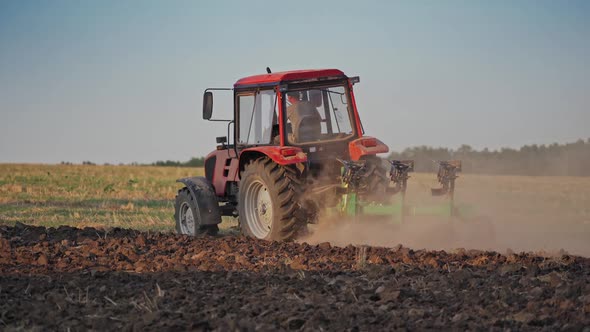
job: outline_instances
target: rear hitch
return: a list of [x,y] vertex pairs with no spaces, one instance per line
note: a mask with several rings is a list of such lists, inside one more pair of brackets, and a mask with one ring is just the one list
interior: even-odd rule
[[350,190],[358,191],[363,185],[363,177],[366,171],[366,166],[364,162],[360,162],[342,160],[337,158],[338,161],[343,165],[342,174],[342,183]]
[[341,178],[344,194],[343,192],[340,210],[346,215],[356,217],[360,212],[362,208],[360,206],[358,200],[358,195],[364,186],[366,187],[364,176],[366,172],[366,166],[364,162],[360,161],[348,161],[336,158],[342,165],[342,173]]

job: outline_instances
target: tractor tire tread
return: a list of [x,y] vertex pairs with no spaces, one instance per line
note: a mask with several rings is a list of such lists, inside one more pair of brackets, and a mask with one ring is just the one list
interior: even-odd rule
[[306,220],[297,215],[296,212],[300,207],[299,202],[300,193],[302,192],[300,188],[301,182],[298,175],[298,171],[292,166],[286,166],[278,165],[269,158],[263,157],[250,162],[246,167],[244,173],[252,172],[259,173],[264,171],[274,183],[268,185],[274,187],[276,194],[275,198],[277,203],[279,220],[279,230],[271,240],[275,240],[284,241],[293,240],[297,234],[306,224]]

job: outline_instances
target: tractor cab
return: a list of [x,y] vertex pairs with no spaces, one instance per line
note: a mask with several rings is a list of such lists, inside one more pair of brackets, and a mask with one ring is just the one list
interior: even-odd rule
[[352,82],[339,70],[317,70],[279,73],[249,77],[239,80],[234,86],[236,98],[235,110],[237,146],[271,145],[284,146],[301,146],[306,153],[315,145],[331,142],[348,140],[362,136],[362,128],[356,116],[356,112],[351,95]]
[[[230,121],[233,126],[233,134],[228,145],[233,147],[238,152],[252,147],[267,146],[285,147],[290,146],[298,147],[307,154],[327,150],[324,146],[343,146],[344,151],[348,149],[348,143],[363,136],[363,131],[356,107],[353,92],[353,84],[360,82],[358,77],[349,78],[340,71],[335,69],[305,70],[272,73],[247,77],[237,81],[234,86],[234,119]],[[217,121],[211,119],[213,111],[213,91],[222,89],[207,89],[204,98],[203,119]],[[364,144],[366,146],[374,145],[378,143],[373,139]],[[352,156],[340,155],[347,160]],[[383,144],[380,149],[386,148]]]

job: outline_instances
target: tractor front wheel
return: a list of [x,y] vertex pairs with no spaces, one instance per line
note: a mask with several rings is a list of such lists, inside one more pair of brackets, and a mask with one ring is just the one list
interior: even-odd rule
[[185,187],[178,191],[175,202],[175,213],[176,229],[179,234],[183,234],[195,236],[201,234],[216,235],[218,231],[218,225],[202,225],[203,217],[200,213],[208,213],[205,211],[206,203],[203,197],[196,198],[190,193],[189,189]]
[[301,190],[301,183],[298,178],[296,169],[288,166],[280,166],[268,158],[260,158],[249,163],[242,174],[240,183],[239,198],[239,219],[242,232],[246,235],[258,239],[282,241],[294,239],[300,230],[305,227],[306,221],[300,212],[299,197]]

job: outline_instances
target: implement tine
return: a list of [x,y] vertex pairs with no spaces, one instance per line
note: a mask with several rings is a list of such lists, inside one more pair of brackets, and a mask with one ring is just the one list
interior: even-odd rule
[[435,161],[438,163],[439,167],[437,174],[437,178],[439,182],[442,186],[441,188],[432,188],[430,193],[434,196],[441,196],[447,194],[453,195],[455,186],[455,179],[458,177],[456,173],[461,171],[462,167],[460,160],[453,160],[449,161]]

